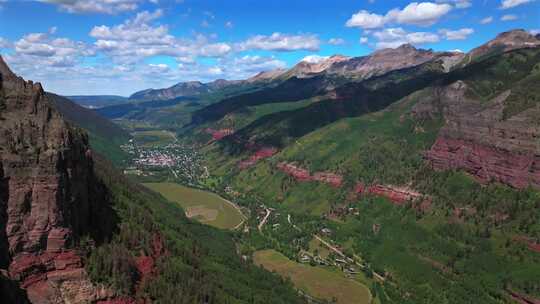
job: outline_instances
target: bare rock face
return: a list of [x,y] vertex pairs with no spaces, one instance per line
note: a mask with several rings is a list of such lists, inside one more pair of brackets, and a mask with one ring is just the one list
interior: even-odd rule
[[490,101],[484,102],[471,99],[466,95],[467,85],[463,82],[459,81],[451,85],[441,88],[437,88],[430,97],[417,104],[412,111],[413,115],[421,118],[432,115],[435,111],[442,111],[446,124],[441,130],[435,143],[425,156],[435,170],[462,169],[473,176],[481,182],[500,182],[516,188],[524,188],[530,185],[540,188],[540,124],[537,119],[540,115],[540,108],[537,106],[522,112],[507,119],[503,119],[504,101],[510,96],[510,91],[503,92]]
[[290,70],[286,73],[287,77],[296,77],[300,78],[309,77],[314,75],[325,71],[334,65],[338,63],[346,62],[350,60],[350,58],[345,56],[339,55],[333,55],[335,56],[318,58],[309,59],[309,58],[302,61],[297,64]]
[[463,54],[450,52],[446,53],[440,53],[429,50],[417,49],[413,45],[406,44],[394,49],[386,49],[380,50],[368,56],[349,59],[351,60],[337,62],[327,69],[327,74],[335,74],[364,79],[374,76],[381,75],[391,71],[420,65],[427,62],[440,59],[447,65],[453,62],[458,61],[463,58]]
[[247,159],[239,162],[238,167],[241,169],[246,169],[253,166],[258,162],[263,159],[269,158],[276,154],[278,151],[278,149],[274,147],[263,147],[259,149],[252,155]]
[[19,282],[26,291],[31,303],[85,303],[106,296],[107,292],[92,285],[83,267],[81,258],[75,246],[80,237],[89,236],[98,241],[109,236],[114,229],[114,214],[109,207],[107,191],[94,175],[92,154],[86,134],[70,126],[52,106],[39,83],[27,82],[13,74],[0,57],[0,268],[9,271],[9,279]]
[[277,168],[281,171],[292,177],[300,182],[304,182],[315,181],[327,184],[332,186],[336,188],[340,188],[343,183],[343,178],[342,176],[332,172],[316,172],[312,174],[308,169],[302,168],[293,164],[284,162],[277,163]]
[[218,141],[222,139],[227,136],[232,135],[234,132],[234,130],[230,128],[218,129],[216,129],[208,128],[204,130],[206,133],[211,135],[213,140],[216,141]]
[[287,72],[287,70],[282,68],[281,68],[273,70],[260,72],[254,76],[247,79],[246,82],[248,83],[269,82],[270,82],[280,77]]

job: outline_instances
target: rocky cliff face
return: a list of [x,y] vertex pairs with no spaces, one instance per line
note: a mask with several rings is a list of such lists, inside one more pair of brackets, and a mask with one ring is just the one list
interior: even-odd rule
[[364,79],[374,76],[381,75],[394,70],[417,66],[430,61],[437,60],[442,60],[446,63],[456,62],[463,58],[464,54],[451,52],[445,53],[434,52],[430,50],[416,49],[413,45],[406,44],[394,49],[385,49],[375,52],[369,56],[361,57],[356,57],[351,59],[338,62],[329,67],[326,71],[329,74],[333,74],[342,75],[355,78]]
[[39,83],[27,82],[13,74],[0,56],[0,268],[7,270],[8,279],[18,282],[26,291],[31,303],[81,303],[107,297],[107,291],[96,287],[89,281],[76,246],[81,237],[88,236],[97,241],[107,238],[114,229],[114,215],[108,203],[107,190],[94,175],[92,154],[85,134],[67,124],[53,107]]
[[459,81],[445,87],[435,89],[431,97],[424,100],[413,109],[413,115],[420,118],[428,116],[432,113],[441,111],[446,123],[440,132],[435,144],[424,156],[436,170],[460,169],[464,170],[482,182],[488,182],[493,181],[503,183],[518,188],[524,188],[530,185],[540,188],[540,124],[537,119],[540,115],[540,106],[533,107],[507,119],[503,119],[504,102],[510,95],[510,90],[503,92],[488,102],[484,102],[467,96],[468,85],[464,82]]
[[319,59],[306,59],[302,61],[297,64],[285,74],[285,77],[296,77],[301,78],[313,76],[316,74],[323,72],[335,65],[339,63],[344,63],[350,60],[350,58],[345,56],[335,55],[327,58],[324,57]]

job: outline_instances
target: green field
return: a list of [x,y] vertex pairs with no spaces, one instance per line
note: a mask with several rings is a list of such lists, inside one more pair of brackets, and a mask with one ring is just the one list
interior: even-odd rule
[[174,142],[176,138],[174,134],[170,131],[158,130],[152,130],[150,131],[136,131],[131,134],[139,145],[148,147],[153,146],[159,145],[163,145]]
[[318,240],[319,239],[313,238],[309,243],[309,251],[313,254],[317,253],[320,257],[325,258],[327,258],[329,256],[330,252],[331,251]]
[[345,278],[342,273],[321,268],[302,264],[292,261],[278,252],[273,250],[263,250],[254,253],[254,260],[255,264],[263,266],[266,270],[278,272],[282,277],[289,277],[296,287],[306,292],[310,295],[318,299],[330,300],[337,299],[336,303],[343,304],[366,304],[371,302],[371,295],[369,289],[365,286],[353,280]]
[[218,228],[227,229],[232,229],[239,225],[244,219],[243,214],[228,202],[216,194],[200,190],[187,187],[174,183],[144,183],[145,186],[159,193],[170,201],[180,204],[185,211],[187,216],[201,222]]

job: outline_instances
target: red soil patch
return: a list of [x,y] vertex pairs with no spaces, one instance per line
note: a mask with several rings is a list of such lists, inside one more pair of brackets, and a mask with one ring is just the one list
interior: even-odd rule
[[519,237],[515,237],[514,239],[523,243],[527,245],[528,249],[535,252],[540,253],[540,243],[533,239],[525,236],[517,236]]
[[167,255],[167,251],[165,250],[163,240],[159,234],[155,234],[153,238],[152,243],[151,254],[149,255],[142,254],[141,256],[137,257],[135,261],[135,265],[140,275],[140,279],[137,288],[144,284],[148,280],[157,275],[156,261],[163,256]]

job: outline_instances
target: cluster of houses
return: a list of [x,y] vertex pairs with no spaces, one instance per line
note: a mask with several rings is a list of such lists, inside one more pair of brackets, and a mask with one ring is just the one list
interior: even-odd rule
[[207,170],[201,166],[201,156],[194,149],[178,143],[174,143],[163,146],[152,146],[150,147],[137,145],[136,141],[132,139],[126,144],[120,147],[131,156],[131,165],[128,170],[131,174],[142,175],[149,175],[151,171],[166,169],[177,179],[181,179],[188,182],[195,183],[202,177],[207,174]]

